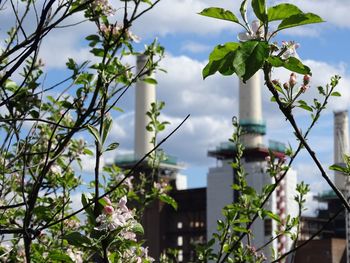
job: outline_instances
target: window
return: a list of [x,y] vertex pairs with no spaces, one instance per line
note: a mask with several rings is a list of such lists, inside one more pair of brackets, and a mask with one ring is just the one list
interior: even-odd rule
[[272,220],[270,219],[266,219],[264,222],[264,228],[265,236],[271,236],[272,234]]
[[183,251],[181,248],[178,252],[178,262],[183,262]]
[[177,229],[182,229],[183,225],[183,223],[181,222],[177,222]]
[[178,236],[177,239],[177,244],[178,246],[182,246],[183,244],[183,236]]

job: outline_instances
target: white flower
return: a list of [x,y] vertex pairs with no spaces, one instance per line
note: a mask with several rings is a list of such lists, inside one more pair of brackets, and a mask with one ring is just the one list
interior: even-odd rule
[[96,10],[94,11],[100,12],[107,16],[108,15],[112,15],[114,14],[116,10],[110,5],[108,0],[95,0],[93,1],[92,2],[92,7]]
[[264,30],[263,26],[260,26],[260,22],[258,20],[254,20],[251,24],[251,27],[250,32],[240,32],[238,35],[238,40],[243,42],[246,41],[256,39],[258,40],[264,38]]
[[167,183],[163,181],[164,182],[158,183],[159,182],[154,182],[153,187],[158,190],[160,194],[166,193],[168,189],[166,188],[168,188],[168,184]]
[[116,229],[120,227],[126,227],[132,225],[134,221],[134,217],[132,211],[129,210],[126,205],[127,201],[127,197],[123,196],[120,200],[117,207],[113,208],[112,206],[108,206],[109,208],[107,214],[106,212],[100,215],[96,218],[96,222],[99,223],[99,226],[95,228],[98,230],[109,230],[111,231]]
[[121,234],[123,238],[129,240],[136,241],[136,235],[135,233],[130,231],[125,231],[127,232],[122,232]]
[[83,263],[83,252],[79,251],[73,251],[73,250],[69,248],[68,250],[67,248],[67,255],[71,258],[73,262],[78,263]]
[[282,57],[284,59],[288,59],[290,57],[294,57],[298,59],[299,59],[299,57],[296,51],[296,49],[300,47],[299,43],[295,43],[294,41],[285,42],[287,41],[282,41],[282,48],[287,49],[285,50],[287,51],[283,52]]
[[140,38],[140,37],[136,35],[129,30],[126,31],[127,35],[127,36],[130,40],[136,42],[134,43],[139,43],[141,39]]
[[126,205],[127,201],[127,197],[125,196],[123,196],[120,200],[118,204],[118,207],[124,212],[128,212],[129,210]]
[[130,176],[125,179],[123,178],[127,177],[122,173],[120,173],[116,175],[116,178],[115,178],[118,183],[123,180],[124,180],[122,184],[123,185],[127,186],[129,189],[133,189],[132,180],[133,180],[133,176]]

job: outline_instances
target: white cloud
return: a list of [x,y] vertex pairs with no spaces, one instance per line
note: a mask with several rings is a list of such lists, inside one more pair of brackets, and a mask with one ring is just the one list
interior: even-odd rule
[[186,41],[181,48],[181,51],[187,51],[193,53],[200,53],[205,51],[209,51],[212,47],[208,45],[204,45],[206,44],[190,41]]
[[[169,53],[161,64],[169,72],[166,74],[160,73],[156,76],[158,81],[157,94],[158,99],[167,102],[164,110],[165,118],[171,122],[172,126],[167,129],[168,131],[182,120],[187,114],[191,114],[190,118],[173,138],[170,138],[165,147],[169,153],[178,156],[181,160],[193,165],[204,165],[213,161],[205,155],[209,148],[217,146],[221,142],[226,141],[231,136],[232,130],[230,122],[233,115],[238,115],[238,82],[236,77],[224,77],[220,75],[214,75],[203,81],[201,71],[206,63],[184,56],[173,56]],[[313,69],[312,86],[302,98],[311,102],[318,94],[316,86],[325,84],[329,82],[329,77],[335,74],[343,74],[340,90],[343,89],[341,98],[332,98],[334,102],[330,103],[326,112],[326,121],[321,118],[319,132],[326,129],[328,133],[311,136],[309,140],[314,149],[325,157],[321,158],[330,165],[332,153],[332,130],[328,127],[333,124],[330,115],[331,111],[336,109],[345,108],[350,104],[349,92],[344,88],[350,83],[349,78],[346,74],[346,68],[344,64],[333,65],[317,61],[308,60],[304,62]],[[266,88],[262,87],[264,117],[267,121],[268,133],[266,137],[296,145],[292,130],[279,111],[275,103],[270,102],[271,96]],[[115,119],[115,126],[112,131],[116,140],[121,142],[121,148],[125,150],[132,150],[133,146],[133,122],[133,113],[126,113]],[[298,111],[296,115],[297,120],[304,128],[310,120],[308,112]],[[278,69],[273,74],[282,81],[288,80],[290,72]],[[129,110],[134,108],[133,102],[128,104]],[[306,152],[301,154],[306,157]]]
[[[210,18],[201,16],[197,14],[205,8],[213,6],[213,2],[209,0],[168,0],[166,1],[162,1],[150,12],[141,19],[135,23],[136,29],[134,29],[137,34],[143,37],[146,33],[148,36],[159,35],[163,36],[167,34],[186,33],[194,34],[198,35],[215,34],[219,33],[223,30],[237,30],[238,26],[236,24],[226,21],[214,20]],[[228,0],[224,0],[219,3],[215,3],[215,5],[232,10],[238,10],[240,4]]]
[[348,16],[350,12],[350,6],[348,2],[343,0],[318,0],[316,4],[315,1],[295,0],[289,0],[288,2],[301,7],[304,12],[312,12],[319,15],[326,21],[340,27],[345,28],[349,28],[350,26],[346,21],[348,21]]

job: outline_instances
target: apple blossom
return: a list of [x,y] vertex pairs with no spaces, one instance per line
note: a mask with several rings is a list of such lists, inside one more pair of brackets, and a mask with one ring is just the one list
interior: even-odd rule
[[303,83],[304,85],[308,85],[310,82],[311,76],[309,75],[304,75],[303,79]]
[[285,49],[285,50],[282,55],[283,60],[284,59],[288,59],[290,57],[294,57],[299,59],[299,57],[296,51],[296,49],[300,47],[299,43],[295,43],[294,41],[290,41],[286,42],[287,41],[282,41],[282,48]]
[[263,39],[264,37],[264,31],[263,27],[260,26],[260,22],[258,20],[254,20],[251,24],[251,28],[250,32],[240,32],[238,35],[238,40],[243,42],[246,41],[256,39]]
[[295,85],[297,82],[296,78],[297,78],[296,74],[294,72],[292,73],[291,74],[289,80],[289,84],[291,87],[295,86]]

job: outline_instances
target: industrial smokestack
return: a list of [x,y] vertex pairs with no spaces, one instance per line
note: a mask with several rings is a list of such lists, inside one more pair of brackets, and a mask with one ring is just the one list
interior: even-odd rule
[[[156,96],[155,85],[140,80],[136,83],[135,108],[135,131],[134,150],[135,158],[139,159],[149,152],[153,147],[151,141],[153,134],[147,131],[146,127],[149,122],[149,120],[146,114],[151,108],[151,103],[156,102]],[[138,55],[137,58],[137,73],[141,72],[146,70],[145,67],[148,58],[144,55]],[[146,77],[153,78],[153,74]]]
[[263,144],[263,136],[266,131],[266,126],[263,120],[262,116],[262,112],[261,91],[262,85],[261,85],[259,72],[256,72],[245,84],[240,79],[239,86],[239,120],[242,127],[244,131],[244,135],[242,137],[242,141],[243,145],[247,148],[257,148]]
[[[348,110],[344,111],[334,112],[334,164],[343,164],[344,162],[343,155],[349,153],[349,131]],[[335,183],[338,188],[345,191],[346,181],[346,177],[339,172],[335,172]]]

